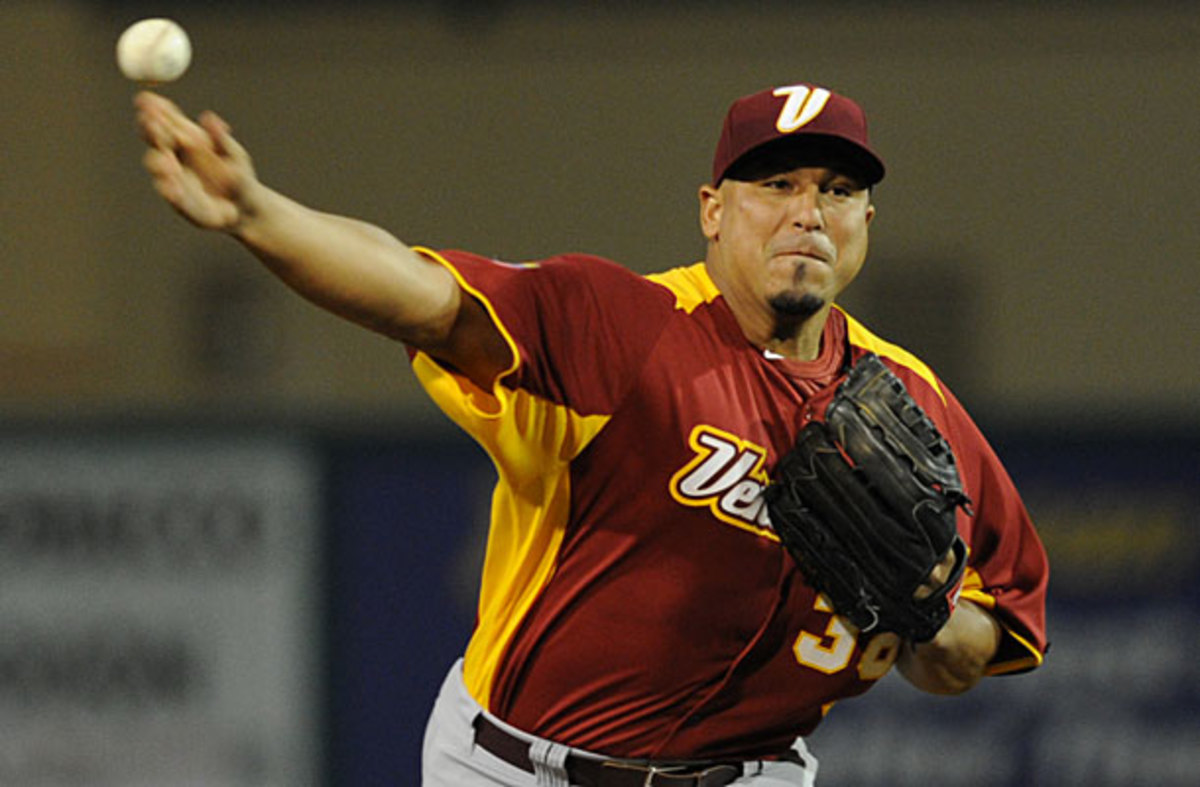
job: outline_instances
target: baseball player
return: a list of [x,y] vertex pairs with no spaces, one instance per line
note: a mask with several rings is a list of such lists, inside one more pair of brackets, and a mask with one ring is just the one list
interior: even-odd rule
[[[571,254],[516,265],[461,251],[409,247],[377,227],[307,208],[262,184],[225,122],[209,112],[193,122],[166,98],[143,92],[136,100],[148,171],[164,199],[196,226],[228,232],[298,293],[325,308],[404,343],[421,384],[448,416],[487,450],[498,473],[475,628],[465,653],[445,678],[426,731],[423,784],[440,786],[813,785],[818,765],[803,741],[837,701],[861,694],[894,667],[915,686],[934,693],[962,693],[985,676],[1026,671],[1043,662],[1047,559],[1017,492],[988,443],[946,385],[914,355],[878,337],[834,304],[865,262],[875,186],[885,169],[868,140],[865,117],[856,102],[820,86],[796,83],[768,89],[733,102],[719,137],[710,182],[699,189],[700,227],[708,245],[704,261],[644,277],[602,258]],[[968,503],[945,514],[962,552],[939,553],[911,598],[934,597],[944,614],[926,637],[911,638],[879,626],[855,626],[806,575],[773,526],[764,490],[806,426],[821,421],[850,369],[867,356],[881,360],[950,446]]]

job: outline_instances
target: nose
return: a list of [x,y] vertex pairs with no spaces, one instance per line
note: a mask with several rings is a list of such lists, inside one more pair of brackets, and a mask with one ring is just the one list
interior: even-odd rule
[[793,195],[792,206],[792,220],[795,226],[806,231],[816,231],[824,229],[820,187],[816,184],[811,184],[799,190]]

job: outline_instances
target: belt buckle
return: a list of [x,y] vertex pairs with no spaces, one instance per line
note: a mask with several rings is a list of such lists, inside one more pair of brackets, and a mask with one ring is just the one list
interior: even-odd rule
[[[690,783],[698,785],[704,784],[707,778],[724,769],[735,770],[733,766],[721,763],[703,766],[698,771],[695,766],[685,765],[662,766],[651,764],[646,765],[614,761],[604,761],[602,766],[626,770],[640,771],[646,774],[641,787],[654,787],[656,776],[660,775],[680,779],[691,779]],[[736,778],[740,774],[734,773],[732,778]]]
[[656,774],[661,773],[668,773],[669,769],[661,769],[651,764],[648,769],[642,787],[653,787],[653,784]]
[[685,766],[672,766],[660,767],[652,764],[648,765],[643,765],[635,763],[628,763],[608,760],[602,763],[603,767],[607,767],[617,769],[645,772],[646,775],[641,787],[654,787],[654,781],[657,774],[670,775],[674,772],[681,772]]
[[650,765],[646,771],[646,776],[644,781],[642,787],[653,787],[654,778],[656,773],[660,772],[656,766]]

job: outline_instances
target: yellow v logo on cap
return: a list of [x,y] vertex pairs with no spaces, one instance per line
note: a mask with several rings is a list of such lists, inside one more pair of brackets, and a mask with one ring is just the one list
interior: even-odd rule
[[806,84],[775,88],[772,95],[788,97],[776,120],[776,128],[782,133],[789,133],[795,131],[810,122],[820,114],[832,94],[829,90],[822,88],[810,88]]

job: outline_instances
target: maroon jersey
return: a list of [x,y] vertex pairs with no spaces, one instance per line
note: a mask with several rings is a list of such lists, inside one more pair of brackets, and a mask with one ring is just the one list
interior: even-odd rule
[[773,466],[809,419],[819,418],[850,363],[868,350],[881,355],[943,432],[954,449],[975,516],[960,514],[959,529],[972,550],[963,596],[990,608],[1007,632],[991,672],[1013,672],[1040,665],[1045,645],[1043,612],[1047,570],[1044,552],[1009,477],[963,408],[924,363],[874,336],[838,309],[830,314],[817,360],[801,363],[766,354],[748,341],[701,263],[644,278],[603,259],[573,254],[527,265],[506,264],[465,253],[421,251],[450,268],[466,291],[483,302],[512,349],[512,365],[487,392],[420,353],[413,358],[418,377],[440,407],[487,450],[498,472],[475,631],[465,654],[465,679],[471,694],[490,712],[521,729],[569,745],[616,756],[646,758],[750,758],[778,753],[815,728],[833,702],[868,690],[895,662],[900,641],[891,633],[859,637],[809,585],[772,530],[761,493]]

